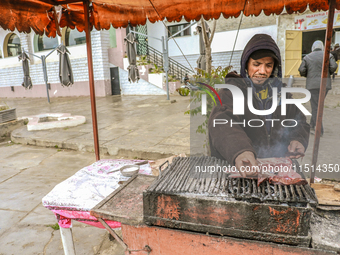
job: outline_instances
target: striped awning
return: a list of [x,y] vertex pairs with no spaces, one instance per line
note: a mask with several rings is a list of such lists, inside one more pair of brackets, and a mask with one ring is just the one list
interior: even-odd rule
[[[130,23],[133,26],[140,25],[144,25],[148,19],[152,23],[157,21],[166,19],[170,22],[175,21],[179,21],[184,17],[187,21],[194,20],[198,21],[202,15],[207,20],[212,18],[217,19],[222,15],[226,18],[233,17],[238,17],[243,9],[246,16],[253,15],[257,16],[263,11],[266,15],[279,14],[285,9],[290,14],[298,12],[301,13],[305,11],[309,5],[310,11],[324,11],[328,10],[328,0],[214,0],[91,0],[92,5],[90,9],[90,24],[98,30],[105,29],[109,29],[111,24],[114,28],[125,27]],[[0,28],[13,30],[16,29],[20,32],[30,33],[32,29],[36,33],[41,35],[44,33],[48,36],[56,36],[56,26],[75,28],[82,32],[84,28],[84,14],[83,3],[75,0],[1,0],[0,5]],[[62,7],[59,12],[53,8],[60,4]],[[336,1],[336,9],[340,9],[340,1]]]

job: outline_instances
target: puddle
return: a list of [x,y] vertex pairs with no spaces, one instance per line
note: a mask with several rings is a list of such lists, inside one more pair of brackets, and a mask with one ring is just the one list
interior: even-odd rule
[[76,126],[83,124],[86,122],[86,118],[83,116],[72,116],[71,114],[67,113],[44,113],[46,114],[42,114],[31,116],[26,116],[21,118],[27,118],[29,121],[27,125],[27,129],[28,131],[39,130],[43,130],[57,128],[62,128]]
[[59,120],[57,117],[53,117],[47,116],[49,117],[43,117],[39,118],[39,119],[38,123],[45,122],[61,121],[69,120],[72,118],[64,118]]

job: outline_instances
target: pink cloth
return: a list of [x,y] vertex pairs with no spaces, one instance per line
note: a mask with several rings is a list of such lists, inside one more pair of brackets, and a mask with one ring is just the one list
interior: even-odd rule
[[[104,228],[104,227],[94,216],[90,215],[90,212],[80,211],[57,210],[55,210],[51,209],[55,214],[58,221],[59,226],[63,228],[68,228],[72,227],[72,221],[70,220],[76,220],[83,223],[96,227],[100,228]],[[121,227],[121,223],[116,221],[106,220],[104,219],[107,224],[112,228],[119,228]]]

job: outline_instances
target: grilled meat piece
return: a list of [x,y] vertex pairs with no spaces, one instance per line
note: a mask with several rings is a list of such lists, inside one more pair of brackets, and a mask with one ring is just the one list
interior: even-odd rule
[[[301,174],[296,173],[292,166],[292,162],[290,158],[286,157],[287,158],[266,158],[258,159],[258,163],[261,171],[253,178],[258,178],[258,186],[264,181],[268,180],[271,184],[292,185],[304,185],[308,182],[299,175]],[[239,173],[235,173],[228,176],[231,178],[243,178]],[[252,179],[252,177],[246,177]]]

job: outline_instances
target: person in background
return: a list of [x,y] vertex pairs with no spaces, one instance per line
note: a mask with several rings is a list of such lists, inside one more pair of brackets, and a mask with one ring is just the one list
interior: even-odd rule
[[336,43],[334,46],[332,51],[331,52],[331,53],[334,57],[335,61],[337,62],[338,66],[337,70],[332,74],[332,78],[334,82],[335,76],[336,74],[337,76],[339,66],[340,56],[340,50],[339,43]]
[[[313,134],[315,131],[317,113],[319,97],[322,71],[324,50],[322,41],[317,40],[313,43],[312,48],[312,52],[307,55],[303,58],[302,62],[299,68],[299,72],[301,76],[307,77],[306,84],[306,89],[310,90],[311,96],[311,100],[310,100],[312,111],[312,116],[310,122],[311,133]],[[329,71],[328,71],[326,91],[326,96],[331,87],[331,80],[330,75],[335,72],[338,66],[332,54],[330,54]],[[323,126],[322,124],[321,134],[322,136],[324,132]]]
[[190,80],[187,73],[186,73],[184,77],[183,82],[185,84]]

